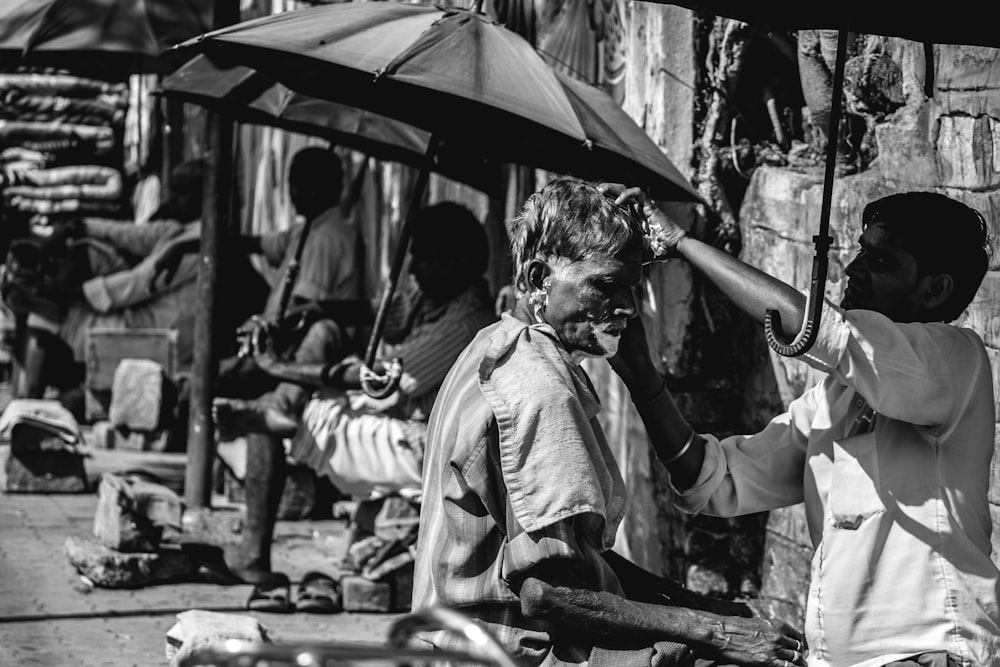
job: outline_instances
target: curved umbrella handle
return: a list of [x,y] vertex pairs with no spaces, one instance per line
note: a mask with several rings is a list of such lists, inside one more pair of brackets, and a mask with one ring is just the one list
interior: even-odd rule
[[813,236],[816,252],[813,263],[810,289],[805,309],[806,317],[798,334],[790,341],[783,338],[780,313],[777,309],[766,309],[764,321],[765,337],[769,346],[780,355],[789,357],[800,356],[809,350],[815,342],[821,317],[826,275],[829,262],[828,249],[832,242],[831,236]]
[[813,239],[816,248],[812,269],[811,284],[805,311],[806,317],[798,334],[790,341],[783,338],[779,311],[772,309],[766,309],[764,321],[765,338],[772,349],[783,356],[800,356],[809,350],[815,342],[821,317],[827,271],[829,261],[828,252],[833,240],[829,235],[829,227],[832,202],[832,191],[836,165],[837,146],[839,142],[839,135],[847,44],[849,33],[844,30],[839,30],[836,61],[832,85],[833,89],[825,159],[825,170],[819,232]]
[[397,390],[402,374],[402,361],[396,357],[388,363],[385,375],[380,375],[366,365],[362,365],[359,374],[362,388],[367,395],[375,399],[385,399]]
[[398,620],[389,628],[388,645],[398,648],[405,647],[409,640],[418,632],[443,630],[452,632],[465,638],[475,650],[474,657],[488,661],[497,667],[518,667],[517,663],[511,658],[499,642],[487,631],[460,612],[444,607],[431,607],[410,614]]

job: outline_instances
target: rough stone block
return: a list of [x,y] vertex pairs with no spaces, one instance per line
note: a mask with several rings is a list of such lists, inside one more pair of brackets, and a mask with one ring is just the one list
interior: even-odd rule
[[102,476],[98,491],[99,496],[94,522],[93,533],[103,545],[120,552],[156,552],[162,538],[163,526],[155,526],[138,508],[136,498],[128,481],[114,474],[106,473]]
[[179,550],[169,549],[146,553],[123,553],[112,550],[94,540],[84,538],[68,537],[64,545],[64,552],[69,562],[80,574],[85,576],[97,586],[108,588],[135,588],[177,579],[192,574],[196,566],[187,554]]
[[202,542],[215,545],[235,544],[240,541],[245,523],[245,510],[238,508],[185,508],[181,519],[183,539],[187,541]]
[[345,611],[366,612],[387,612],[393,610],[392,584],[388,581],[373,581],[357,575],[347,575],[341,579],[340,583],[343,599],[343,607]]
[[907,106],[896,112],[890,121],[876,125],[876,139],[879,149],[879,155],[876,164],[883,177],[899,183],[906,189],[922,189],[938,187],[942,184],[939,174],[936,147],[932,140],[934,133],[932,129],[937,124],[937,108],[930,102],[915,108]]
[[729,586],[724,576],[718,572],[700,565],[692,565],[688,567],[686,575],[686,587],[695,592],[704,595],[723,598],[728,597],[729,591]]
[[271,643],[267,630],[252,616],[230,614],[194,609],[177,614],[177,623],[166,632],[166,658],[171,661],[171,667],[176,667],[187,657],[199,651],[218,647],[230,639],[253,644]]
[[149,359],[122,359],[115,370],[113,378],[111,403],[109,409],[109,419],[113,424],[135,431],[152,431],[160,428],[167,422],[166,417],[173,408],[173,390],[170,380],[159,363]]
[[83,456],[79,452],[68,450],[18,451],[13,453],[10,445],[1,445],[0,450],[0,489],[8,493],[83,493],[88,490],[87,479]]
[[1000,182],[1000,174],[994,166],[1000,162],[1000,128],[997,120],[988,116],[972,117],[962,116],[941,116],[939,123],[939,131],[936,144],[941,185],[947,187],[979,190],[996,187]]

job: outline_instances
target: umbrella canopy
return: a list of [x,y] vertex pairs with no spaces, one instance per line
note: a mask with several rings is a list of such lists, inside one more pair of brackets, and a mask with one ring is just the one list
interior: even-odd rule
[[218,60],[249,66],[298,92],[367,109],[420,127],[439,137],[462,143],[494,160],[531,166],[586,178],[625,181],[645,186],[656,199],[701,201],[695,190],[641,128],[603,92],[555,71],[525,39],[484,15],[471,10],[385,2],[354,2],[313,7],[256,19],[212,32],[180,45],[209,53]]
[[839,2],[801,2],[797,0],[695,0],[651,0],[660,3],[681,6],[692,10],[785,30],[823,28],[897,37],[923,42],[1000,47],[1000,34],[989,20],[976,20],[983,12],[983,3],[972,0],[958,0],[941,7],[941,11],[930,11],[926,8],[918,8],[906,0],[881,0],[876,3],[865,0],[843,0]]
[[188,0],[184,2],[172,2],[168,0],[0,0],[0,50],[41,59],[56,54],[74,53],[111,55],[131,59],[158,59],[163,51],[212,27],[213,5],[212,0]]
[[358,108],[298,93],[246,66],[220,67],[203,55],[198,55],[162,80],[158,93],[172,100],[196,104],[229,115],[238,122],[269,126],[324,138],[335,144],[346,146],[381,160],[395,161],[417,168],[427,167],[449,178],[484,191],[497,187],[495,171],[482,157],[465,154],[456,146],[442,147],[431,162],[426,157],[430,134],[409,124]]

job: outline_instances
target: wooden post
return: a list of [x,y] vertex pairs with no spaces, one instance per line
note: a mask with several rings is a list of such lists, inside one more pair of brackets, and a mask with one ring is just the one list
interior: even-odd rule
[[217,113],[210,113],[208,120],[208,143],[205,158],[205,175],[199,263],[196,294],[197,306],[193,340],[194,351],[191,378],[187,450],[188,458],[185,477],[185,502],[189,508],[210,507],[212,482],[212,467],[215,455],[214,424],[212,417],[212,401],[214,397],[214,379],[217,375],[218,361],[214,345],[217,276],[219,268],[219,251],[230,222],[230,189],[232,169],[232,122]]
[[[184,494],[187,508],[209,508],[211,504],[212,470],[215,454],[215,429],[212,414],[212,403],[214,396],[214,380],[217,375],[218,361],[214,345],[214,338],[219,250],[230,225],[232,210],[230,189],[233,182],[233,122],[222,114],[210,113],[206,124],[207,136],[199,260],[196,300],[196,318],[193,335],[194,352],[191,372],[189,418]],[[238,4],[233,0],[216,0],[214,26],[218,28],[235,23],[239,18]]]

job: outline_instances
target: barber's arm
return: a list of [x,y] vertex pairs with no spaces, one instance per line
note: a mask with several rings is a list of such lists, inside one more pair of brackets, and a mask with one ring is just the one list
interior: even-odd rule
[[526,617],[550,622],[566,633],[585,636],[599,646],[605,641],[610,647],[630,641],[651,645],[659,641],[671,641],[686,644],[701,656],[729,664],[770,667],[784,660],[793,665],[806,665],[802,652],[804,640],[800,633],[779,620],[728,616],[676,606],[633,601],[612,593],[582,588],[568,579],[566,562],[556,559],[541,563],[511,582],[512,591],[520,598],[522,612]]
[[776,309],[780,314],[783,332],[788,337],[797,335],[805,318],[806,297],[793,287],[759,270],[720,250],[689,236],[672,220],[657,207],[639,188],[626,189],[619,184],[602,184],[602,190],[609,195],[617,195],[616,203],[634,202],[639,205],[650,223],[661,226],[667,253],[686,259],[732,300],[735,305],[762,324],[767,309]]

